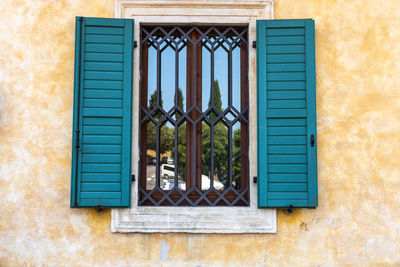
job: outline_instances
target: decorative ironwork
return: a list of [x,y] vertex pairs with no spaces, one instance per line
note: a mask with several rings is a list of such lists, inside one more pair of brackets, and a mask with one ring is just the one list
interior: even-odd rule
[[140,148],[139,205],[161,206],[249,206],[248,167],[248,89],[247,72],[248,28],[243,26],[221,27],[207,27],[141,26],[141,74],[140,119]]

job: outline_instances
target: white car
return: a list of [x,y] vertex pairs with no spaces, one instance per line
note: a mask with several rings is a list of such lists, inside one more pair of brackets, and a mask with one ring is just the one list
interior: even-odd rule
[[[162,164],[160,169],[161,173],[160,179],[161,178],[162,179],[161,186],[162,189],[168,190],[172,189],[174,183],[175,169],[175,165],[169,164]],[[202,190],[207,190],[210,186],[210,179],[207,175],[202,175]],[[219,181],[215,179],[214,180],[214,188],[218,190],[223,189],[224,185]],[[182,190],[186,190],[186,184],[184,181],[178,180],[178,187]]]
[[175,165],[167,164],[162,164],[160,169],[161,173],[161,178],[168,179],[175,176]]

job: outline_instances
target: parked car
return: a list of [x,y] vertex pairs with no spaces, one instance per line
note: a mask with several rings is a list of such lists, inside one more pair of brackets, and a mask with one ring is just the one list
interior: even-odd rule
[[161,173],[161,177],[165,179],[169,179],[170,177],[174,177],[175,173],[175,165],[167,164],[162,164],[160,169]]

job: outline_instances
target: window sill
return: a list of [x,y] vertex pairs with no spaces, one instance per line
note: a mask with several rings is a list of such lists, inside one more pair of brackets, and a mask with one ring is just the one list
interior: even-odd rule
[[195,207],[133,207],[130,209],[112,209],[111,232],[126,233],[130,232],[153,233],[182,232],[183,233],[276,233],[276,210],[263,210],[250,207]]

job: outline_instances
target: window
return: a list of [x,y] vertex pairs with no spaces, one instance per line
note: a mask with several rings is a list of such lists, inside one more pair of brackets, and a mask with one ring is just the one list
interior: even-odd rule
[[196,26],[141,26],[141,33],[140,143],[141,153],[139,183],[139,205],[149,206],[249,206],[248,181],[248,108],[247,53],[247,34],[248,30],[246,26]]
[[[149,6],[138,0],[117,1],[118,14],[129,19],[77,18],[76,26],[73,140],[72,155],[71,208],[112,208],[111,228],[113,232],[180,232],[203,233],[276,233],[276,212],[273,208],[315,208],[317,204],[317,182],[314,37],[314,20],[263,20],[272,17],[272,1],[229,1],[208,3],[207,8],[197,4],[180,7],[181,1],[170,1],[159,6]],[[206,45],[211,38],[216,46],[223,46],[227,38],[234,46],[239,36],[240,62],[248,62],[246,69],[241,63],[236,78],[240,76],[240,100],[235,102],[234,71],[235,61],[234,50],[230,61],[228,49],[228,67],[227,82],[218,77],[211,77],[213,64],[204,57],[212,49]],[[225,129],[220,136],[226,136],[228,148],[221,150],[232,161],[218,160],[219,167],[202,157],[207,132],[216,145],[214,131],[222,120]],[[234,126],[240,120],[240,142],[235,143]],[[169,139],[162,135],[163,129],[173,134],[173,142],[161,142]],[[243,46],[257,39],[257,49]],[[140,79],[146,84],[146,95],[139,95],[143,86]],[[216,92],[216,79],[221,93],[220,104]],[[235,144],[240,144],[240,157],[235,155]],[[177,27],[179,33],[174,33],[174,26],[182,23],[189,26]],[[153,46],[158,37],[162,49]],[[248,76],[248,91],[242,89],[246,87],[245,72]],[[214,46],[214,60],[219,57],[216,50]],[[146,172],[144,183],[140,172]],[[163,56],[178,59],[162,60]],[[204,73],[210,76],[204,83]],[[234,169],[240,161],[240,171]],[[217,171],[221,166],[229,171]],[[140,40],[135,50],[135,39]],[[163,68],[163,62],[172,62]],[[194,46],[189,40],[197,40]],[[154,177],[148,177],[151,169]],[[225,41],[218,44],[218,38]],[[163,49],[170,52],[156,52]],[[227,36],[221,37],[226,30]]]

